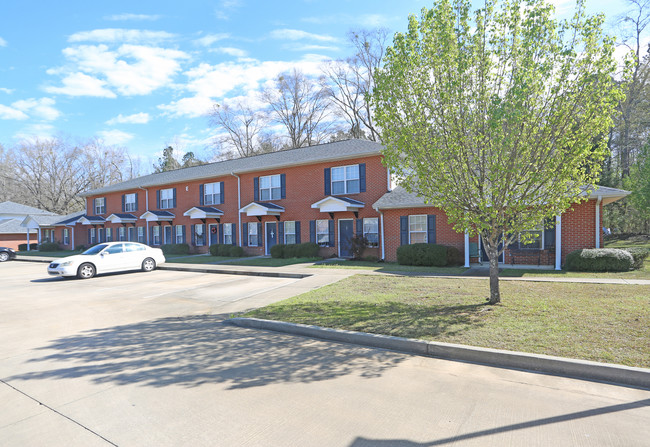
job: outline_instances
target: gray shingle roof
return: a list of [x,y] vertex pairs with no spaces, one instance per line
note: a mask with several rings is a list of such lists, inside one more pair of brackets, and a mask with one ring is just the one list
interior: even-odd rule
[[[26,235],[27,229],[21,226],[22,219],[8,219],[0,221],[0,234],[21,234]],[[30,230],[30,234],[36,233],[36,230]]]
[[234,173],[238,174],[305,164],[346,159],[380,154],[383,146],[378,143],[366,140],[351,139],[331,143],[270,153],[251,157],[229,160],[198,166],[159,173],[151,174],[109,186],[84,192],[80,196],[88,196],[120,191],[164,185],[193,180],[216,178]]
[[25,205],[9,201],[5,201],[0,203],[0,214],[4,213],[9,214],[20,214],[31,215],[35,214],[48,215],[55,215],[57,214],[48,211]]
[[85,215],[84,211],[77,211],[79,212],[72,213],[62,217],[59,217],[60,220],[56,221],[53,225],[65,225],[70,223],[75,222],[80,218]]

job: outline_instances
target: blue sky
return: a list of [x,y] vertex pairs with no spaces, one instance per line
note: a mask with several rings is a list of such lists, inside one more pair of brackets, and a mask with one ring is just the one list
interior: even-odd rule
[[[81,138],[99,137],[109,144],[125,146],[148,166],[167,143],[206,157],[209,153],[206,148],[216,131],[209,126],[205,113],[212,103],[239,97],[255,98],[256,92],[267,82],[281,72],[297,67],[309,74],[317,74],[323,60],[341,58],[352,54],[344,36],[350,29],[384,27],[392,33],[405,30],[409,13],[418,14],[423,6],[431,7],[432,2],[411,0],[305,0],[301,1],[187,0],[181,2],[149,1],[85,1],[67,0],[60,2],[24,0],[4,3],[0,20],[0,143],[9,148],[22,139],[63,135]],[[627,8],[624,0],[587,1],[589,13],[604,11],[610,21]],[[571,10],[573,2],[554,0],[559,13]]]

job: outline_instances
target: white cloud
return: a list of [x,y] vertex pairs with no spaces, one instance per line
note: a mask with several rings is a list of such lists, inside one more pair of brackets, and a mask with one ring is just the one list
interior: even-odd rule
[[332,36],[322,34],[318,34],[310,33],[305,31],[293,29],[283,29],[273,30],[270,34],[271,37],[275,39],[290,40],[313,40],[323,42],[337,42],[338,39]]
[[329,46],[313,44],[288,44],[283,46],[284,49],[295,51],[339,51],[339,48],[334,46]]
[[91,42],[114,43],[152,43],[172,39],[176,35],[163,31],[157,31],[130,29],[108,28],[106,29],[99,29],[74,33],[68,39],[69,42]]
[[1,37],[0,38],[0,47],[6,47],[7,45],[7,41]]
[[106,20],[117,21],[127,21],[131,20],[136,21],[154,21],[158,20],[163,16],[157,15],[137,14],[127,13],[122,14],[118,14],[105,17]]
[[184,98],[177,101],[173,101],[169,104],[165,105],[159,105],[158,108],[166,115],[174,116],[178,117],[181,116],[193,117],[194,118],[206,115],[211,108],[214,101],[208,97],[202,96],[195,96],[193,97]]
[[102,139],[105,144],[110,145],[120,145],[125,143],[133,139],[134,135],[118,130],[115,129],[111,130],[102,131],[98,132],[98,136]]
[[9,94],[13,93],[14,90],[12,89],[4,88],[0,87],[0,92],[7,93],[5,94]]
[[336,23],[340,24],[340,23],[352,25],[356,27],[360,25],[366,27],[378,27],[385,26],[390,23],[395,21],[396,18],[380,14],[364,14],[360,16],[355,16],[343,13],[336,14],[315,16],[301,18],[300,21],[306,23],[323,25]]
[[47,124],[31,124],[19,130],[13,137],[17,140],[28,141],[43,140],[52,138],[54,134],[55,130],[54,126]]
[[575,0],[550,0],[550,2],[555,8],[555,15],[559,17],[563,16],[573,10],[576,4]]
[[44,90],[49,93],[58,94],[62,94],[70,96],[87,96],[96,97],[115,98],[117,94],[106,88],[106,82],[96,78],[80,72],[76,72],[68,75],[63,78],[63,87],[45,86]]
[[120,114],[117,116],[105,122],[109,125],[122,124],[145,124],[150,121],[150,117],[148,113],[139,113],[126,116]]
[[222,0],[219,5],[217,9],[215,9],[215,18],[222,20],[230,20],[230,14],[242,6],[242,0]]
[[226,33],[219,33],[217,34],[210,34],[202,37],[193,41],[195,44],[207,47],[218,41],[230,38],[230,34]]
[[32,116],[47,121],[52,121],[58,118],[62,113],[55,108],[54,109],[55,100],[48,98],[42,98],[38,99],[31,98],[23,100],[20,100],[13,103],[11,106],[23,112],[28,113]]
[[27,119],[30,117],[22,111],[16,109],[5,105],[0,104],[0,119],[7,120],[22,120]]
[[239,58],[243,58],[247,56],[249,54],[244,50],[232,47],[218,47],[220,48],[216,48],[209,50],[212,52],[224,54]]

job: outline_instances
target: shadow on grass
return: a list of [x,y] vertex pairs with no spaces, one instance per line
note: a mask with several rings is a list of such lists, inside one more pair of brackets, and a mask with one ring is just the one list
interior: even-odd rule
[[95,383],[134,384],[155,387],[177,385],[192,387],[207,383],[226,383],[232,389],[262,386],[269,384],[291,382],[305,383],[326,380],[352,374],[368,378],[380,376],[385,370],[397,366],[406,356],[402,354],[343,345],[329,343],[271,332],[240,328],[222,323],[226,315],[204,315],[169,318],[87,331],[77,335],[61,338],[40,349],[44,355],[28,362],[34,365],[34,371],[16,375],[4,380],[35,380],[86,377]]

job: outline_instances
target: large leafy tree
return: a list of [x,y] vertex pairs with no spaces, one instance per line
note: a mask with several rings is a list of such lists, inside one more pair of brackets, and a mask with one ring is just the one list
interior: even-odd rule
[[595,185],[606,150],[606,135],[622,93],[613,77],[617,67],[613,56],[614,42],[602,32],[603,15],[586,17],[583,2],[579,0],[573,19],[562,22],[555,21],[553,7],[542,0],[507,0],[500,3],[490,0],[472,14],[468,0],[437,0],[431,10],[423,9],[419,19],[411,15],[407,33],[396,33],[392,47],[387,48],[384,68],[379,71],[373,96],[377,121],[382,130],[386,162],[408,190],[416,192],[432,204],[444,209],[457,230],[481,236],[490,262],[490,303],[499,303],[498,259],[504,247],[515,241],[520,232],[536,228],[547,218],[560,214],[584,198],[585,185]]

